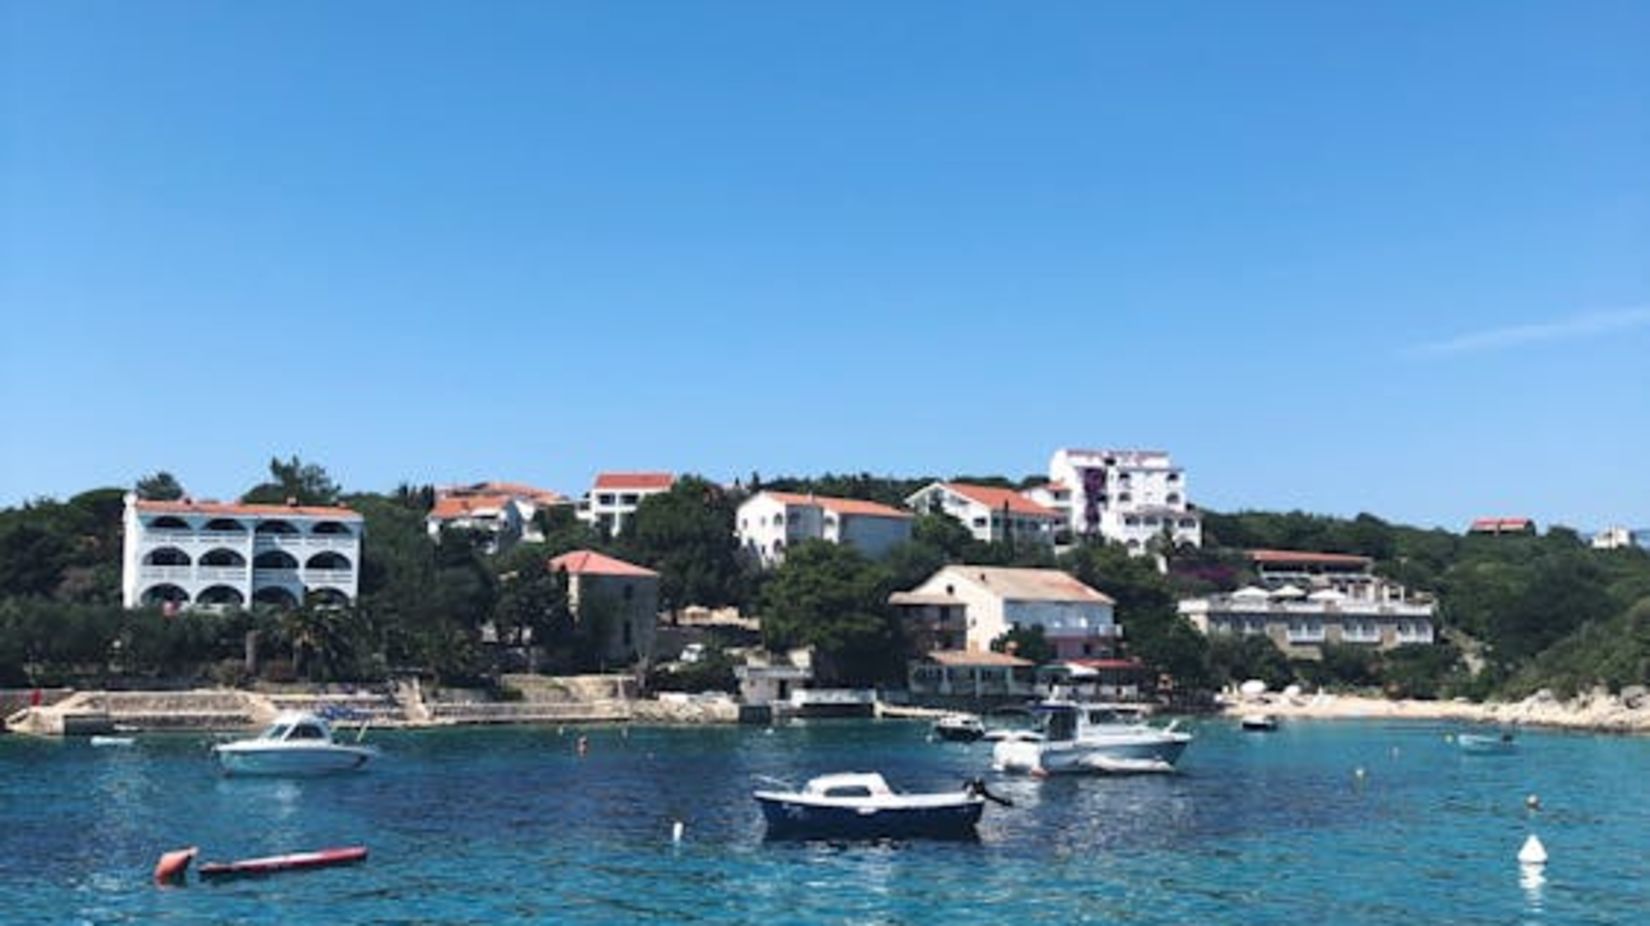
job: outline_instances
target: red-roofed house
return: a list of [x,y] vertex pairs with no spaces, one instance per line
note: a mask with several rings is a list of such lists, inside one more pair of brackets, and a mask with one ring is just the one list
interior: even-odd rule
[[577,513],[579,519],[591,524],[611,536],[615,536],[622,532],[628,519],[646,497],[669,491],[675,482],[675,476],[667,472],[603,472],[596,476],[593,486],[579,503]]
[[1032,543],[1053,546],[1057,529],[1063,525],[1064,519],[1060,513],[1044,506],[1012,489],[952,482],[936,482],[914,493],[906,499],[907,506],[916,511],[949,514],[963,523],[978,541]]
[[1476,519],[1470,524],[1468,534],[1477,534],[1500,535],[1505,534],[1532,535],[1536,533],[1536,526],[1532,519],[1521,517],[1491,517]]
[[871,557],[879,557],[894,546],[910,539],[912,513],[871,501],[762,490],[739,506],[736,518],[736,532],[742,547],[766,568],[782,562],[786,548],[810,539],[850,545]]
[[1040,627],[1060,659],[1110,657],[1120,634],[1114,618],[1114,600],[1062,571],[1053,569],[952,565],[942,568],[915,589],[893,594],[889,601],[897,607],[919,645],[987,652],[993,642],[1015,628]]
[[485,553],[492,554],[509,548],[522,538],[526,522],[522,504],[513,496],[502,494],[439,495],[426,517],[427,531],[432,538],[439,538],[443,530],[471,530],[483,536],[482,548]]
[[658,614],[659,574],[651,570],[590,550],[578,550],[550,559],[549,566],[552,572],[566,574],[568,581],[569,604],[580,625],[595,621],[601,629],[603,659],[612,665],[624,665],[652,658]]

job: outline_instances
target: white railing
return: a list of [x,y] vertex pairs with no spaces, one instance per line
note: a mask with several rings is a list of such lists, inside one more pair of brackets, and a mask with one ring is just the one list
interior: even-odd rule
[[199,531],[194,534],[195,541],[200,543],[227,546],[244,545],[249,535],[246,531]]
[[[1412,617],[1431,618],[1433,611],[1431,605],[1402,602],[1354,601],[1332,602],[1294,602],[1245,598],[1215,597],[1206,606],[1190,608],[1189,612],[1295,615],[1329,617],[1343,614],[1396,617]],[[1203,605],[1203,602],[1189,602],[1194,605]]]
[[245,580],[247,573],[246,566],[197,566],[195,577],[200,582],[241,582]]
[[255,535],[254,544],[255,548],[277,548],[286,549],[303,547],[305,538],[301,535],[292,534],[260,533]]
[[298,570],[294,568],[255,568],[253,572],[253,580],[260,584],[271,584],[292,585],[298,583]]
[[304,570],[304,582],[309,585],[340,585],[347,586],[352,580],[353,574],[351,570],[343,569],[330,569],[310,568]]
[[1326,641],[1326,631],[1321,625],[1316,627],[1289,627],[1286,632],[1286,639],[1292,643],[1318,643]]
[[1342,628],[1341,640],[1346,643],[1371,644],[1377,644],[1381,642],[1381,634],[1379,628],[1359,628],[1347,626]]
[[145,565],[140,567],[139,574],[140,578],[147,580],[188,581],[193,577],[192,566],[167,566]]

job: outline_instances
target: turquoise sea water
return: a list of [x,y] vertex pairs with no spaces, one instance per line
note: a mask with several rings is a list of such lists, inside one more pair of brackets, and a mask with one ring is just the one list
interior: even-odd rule
[[[750,791],[756,774],[798,779],[835,770],[882,770],[898,788],[952,787],[988,766],[989,746],[927,742],[925,726],[902,722],[825,722],[777,728],[452,730],[375,734],[385,754],[365,773],[313,780],[224,779],[214,772],[204,737],[150,735],[126,750],[0,737],[0,923],[495,923],[499,922],[908,923],[1638,923],[1650,922],[1650,741],[1527,732],[1515,756],[1465,756],[1444,739],[1445,726],[1298,722],[1275,734],[1243,734],[1227,721],[1205,721],[1177,776],[1070,780],[993,779],[1016,808],[988,807],[978,842],[847,845],[767,843]],[[163,850],[196,843],[214,861],[354,843],[369,844],[372,858],[356,867],[163,890],[148,883],[153,863]],[[1514,855],[1531,832],[1539,834],[1553,857],[1540,880],[1522,875]],[[1523,797],[1538,792],[1545,809],[1529,813]],[[669,841],[675,819],[687,824],[681,845]],[[591,738],[588,756],[574,754],[579,732]]]

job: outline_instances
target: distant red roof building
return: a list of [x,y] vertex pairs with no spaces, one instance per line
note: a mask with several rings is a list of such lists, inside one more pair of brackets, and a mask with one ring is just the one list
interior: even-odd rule
[[1372,558],[1358,555],[1269,549],[1249,550],[1247,554],[1252,562],[1263,565],[1287,565],[1340,566],[1368,568],[1373,562]]
[[595,481],[595,488],[613,490],[636,489],[640,490],[653,489],[669,489],[675,482],[674,474],[667,472],[604,472],[597,475]]
[[1532,519],[1521,517],[1490,517],[1475,519],[1470,525],[1468,533],[1477,534],[1535,534],[1536,527]]
[[513,499],[510,495],[499,494],[495,495],[472,495],[446,496],[437,499],[428,516],[438,520],[450,520],[468,517],[479,511],[499,511]]
[[568,498],[554,491],[516,482],[496,481],[487,481],[473,484],[445,487],[439,490],[438,495],[443,498],[450,497],[504,496],[527,500],[539,505],[548,506],[568,503]]
[[1000,510],[1006,509],[1013,513],[1054,518],[1063,518],[1058,512],[1032,501],[1013,489],[952,482],[945,482],[944,487],[957,494],[993,509]]
[[786,505],[815,505],[839,515],[853,515],[898,518],[912,518],[913,514],[907,511],[871,501],[796,493],[768,491],[767,495]]
[[549,565],[552,572],[563,571],[573,575],[588,575],[657,577],[658,573],[640,566],[590,550],[576,550],[549,560]]

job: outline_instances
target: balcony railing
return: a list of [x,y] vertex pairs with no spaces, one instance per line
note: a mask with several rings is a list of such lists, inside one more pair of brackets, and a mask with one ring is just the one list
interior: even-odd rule
[[139,568],[139,577],[144,580],[181,581],[190,581],[193,577],[193,569],[189,566],[168,566],[144,565]]
[[200,582],[242,582],[246,579],[247,570],[245,566],[197,566],[195,577]]
[[298,570],[294,568],[256,568],[253,573],[254,583],[261,584],[292,585],[298,584]]
[[347,569],[331,569],[309,568],[303,572],[305,584],[310,585],[332,585],[347,586],[352,582],[354,573]]

